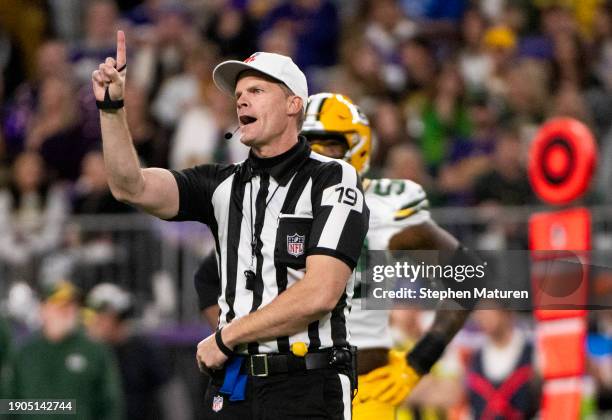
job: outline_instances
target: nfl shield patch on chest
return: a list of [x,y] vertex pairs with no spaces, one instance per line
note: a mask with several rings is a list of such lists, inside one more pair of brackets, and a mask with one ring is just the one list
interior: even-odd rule
[[219,412],[223,407],[223,396],[218,395],[213,397],[212,408],[213,411],[215,412]]
[[288,254],[293,256],[298,257],[304,254],[304,248],[305,236],[295,233],[295,234],[287,236],[287,250]]

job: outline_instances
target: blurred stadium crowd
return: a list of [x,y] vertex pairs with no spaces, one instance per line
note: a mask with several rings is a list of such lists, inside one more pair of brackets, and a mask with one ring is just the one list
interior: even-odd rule
[[[241,161],[248,151],[237,140],[225,141],[222,135],[236,127],[234,104],[212,84],[212,67],[225,58],[243,59],[258,50],[291,55],[308,77],[310,92],[331,91],[347,94],[366,112],[376,133],[371,175],[411,179],[423,185],[434,207],[455,206],[478,207],[491,223],[455,232],[466,242],[475,230],[486,247],[527,249],[524,224],[502,226],[502,239],[484,233],[499,232],[500,206],[526,206],[538,204],[526,177],[527,147],[540,124],[550,117],[569,116],[582,121],[592,129],[600,149],[600,168],[587,203],[607,205],[612,171],[612,7],[610,0],[169,0],[1,0],[0,7],[0,295],[18,338],[41,324],[41,317],[27,305],[28,287],[40,291],[60,278],[69,278],[86,292],[102,281],[120,283],[139,299],[162,296],[176,278],[162,279],[156,269],[168,262],[155,242],[184,242],[186,232],[168,232],[154,224],[138,231],[132,209],[114,200],[107,186],[102,154],[98,113],[91,90],[90,74],[106,56],[114,56],[116,29],[124,29],[128,42],[128,90],[125,104],[134,142],[143,165],[181,169],[199,163]],[[436,374],[412,398],[411,405],[432,408],[436,415],[459,418],[473,400],[466,382],[472,365],[467,354],[482,354],[484,369],[500,357],[518,361],[531,333],[528,318],[500,312],[498,318],[476,320],[460,337]],[[612,320],[603,312],[593,316],[593,383],[585,414],[612,409]],[[417,337],[427,314],[398,310],[396,328],[401,346]],[[163,332],[155,336],[166,348],[189,343],[184,362],[175,348],[169,371],[193,370],[191,341],[171,338]],[[154,369],[146,389],[150,394],[169,383],[170,373]],[[172,402],[173,419],[197,412],[197,390],[190,409],[177,410]],[[181,259],[173,262],[185,277],[191,277],[195,268]],[[135,229],[117,250],[118,227]],[[190,284],[183,282],[180,294],[194,294]],[[204,336],[201,324],[192,339]],[[185,379],[191,388],[198,378]],[[99,220],[97,215],[120,215]],[[4,346],[0,332],[0,359]],[[122,368],[124,379],[131,374]]]

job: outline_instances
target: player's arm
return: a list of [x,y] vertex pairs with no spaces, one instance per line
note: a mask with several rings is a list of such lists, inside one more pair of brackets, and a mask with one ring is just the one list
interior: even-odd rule
[[333,310],[344,292],[352,270],[346,263],[333,257],[322,255],[312,255],[306,259],[306,273],[303,279],[299,281],[278,296],[269,304],[245,317],[235,320],[224,328],[222,337],[227,346],[231,348],[241,343],[245,343],[283,336],[289,336],[303,330],[312,322],[318,320]]
[[401,230],[391,237],[388,246],[389,250],[438,250],[446,253],[453,252],[459,244],[457,239],[430,219],[413,226],[409,226]]
[[215,303],[215,304],[211,305],[201,310],[201,314],[203,318],[207,321],[211,328],[214,329],[217,327],[219,318],[220,309],[219,305]]
[[[363,400],[372,398],[389,404],[396,405],[402,402],[417,384],[422,376],[428,373],[433,365],[441,356],[448,344],[462,327],[471,312],[464,309],[458,309],[449,302],[443,301],[437,310],[433,324],[429,330],[418,342],[412,350],[406,355],[400,352],[391,351],[389,359],[389,365],[375,370],[368,374],[361,382],[364,392],[357,396]],[[390,250],[439,250],[441,254],[450,256],[448,263],[455,263],[455,259],[464,262],[467,250],[449,233],[427,218],[421,223],[406,227],[398,232],[391,238],[388,246]]]
[[[100,110],[100,117],[103,145],[103,150],[108,180],[111,191],[118,200],[136,206],[149,213],[162,218],[171,218],[177,214],[179,207],[179,191],[175,180],[171,173],[167,170],[159,168],[141,169],[138,158],[128,127],[125,109]],[[116,59],[108,57],[92,75],[93,90],[97,101],[104,102],[107,88],[110,101],[123,100],[126,72],[126,58],[125,35],[121,30],[117,32],[117,52]]]
[[[234,350],[239,344],[272,339],[276,337],[289,336],[305,329],[310,323],[319,319],[333,310],[340,299],[352,270],[346,263],[333,257],[322,255],[314,255],[308,257],[306,261],[306,273],[304,277],[275,298],[272,302],[254,312],[233,321],[217,332],[218,336],[210,336],[198,344],[196,358],[201,368],[220,368],[227,360],[230,352]],[[227,350],[222,351],[218,339]]]
[[203,317],[213,329],[217,327],[218,323],[219,311],[218,298],[221,291],[221,282],[219,274],[216,253],[214,250],[203,259],[194,276],[194,284],[198,297],[199,308]]
[[[457,257],[457,253],[462,254],[466,251],[455,237],[439,226],[430,219],[418,225],[407,227],[393,236],[390,240],[389,245],[389,250],[438,250],[444,256],[450,256],[451,262],[453,258]],[[470,311],[463,309],[453,309],[453,305],[447,301],[443,301],[436,313],[434,321],[428,333],[429,334],[439,338],[439,342],[444,342],[444,348],[447,345],[462,327],[469,316]]]
[[[470,309],[457,309],[453,302],[444,300],[437,309],[434,321],[428,332],[422,337],[408,357],[409,361],[419,374],[425,375],[442,354],[447,345],[463,326],[470,314]],[[470,251],[460,244],[458,240],[431,220],[428,220],[418,225],[409,227],[399,232],[390,239],[389,250],[423,250],[434,249],[440,251],[442,256],[447,256],[448,260],[442,262],[448,264],[469,263],[478,264],[478,258]]]

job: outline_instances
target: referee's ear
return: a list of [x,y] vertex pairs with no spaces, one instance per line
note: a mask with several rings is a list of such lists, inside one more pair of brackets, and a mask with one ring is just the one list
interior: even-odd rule
[[303,108],[304,106],[302,98],[294,95],[291,98],[288,105],[288,114],[292,116],[293,116],[299,113],[303,113]]

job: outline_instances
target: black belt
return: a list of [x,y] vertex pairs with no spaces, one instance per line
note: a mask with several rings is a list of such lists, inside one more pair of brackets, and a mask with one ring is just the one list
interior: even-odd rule
[[329,350],[308,353],[303,357],[296,356],[292,354],[262,354],[248,355],[242,368],[242,372],[251,376],[260,377],[266,377],[270,375],[285,373],[301,372],[308,370],[328,368],[332,367],[332,352],[330,348]]

